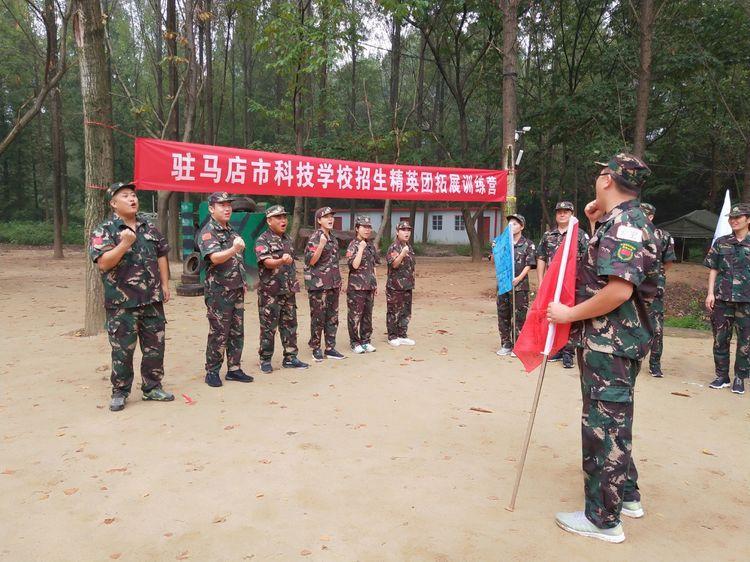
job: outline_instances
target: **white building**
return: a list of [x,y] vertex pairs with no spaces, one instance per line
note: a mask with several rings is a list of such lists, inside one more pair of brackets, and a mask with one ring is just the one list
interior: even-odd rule
[[[447,244],[456,245],[469,243],[468,237],[460,207],[442,207],[427,210],[427,242],[437,244]],[[477,221],[477,228],[484,241],[489,241],[498,235],[502,230],[503,220],[501,208],[492,208],[484,211],[483,216]],[[341,230],[352,230],[353,226],[351,222],[351,209],[334,209],[334,229]],[[401,221],[408,221],[410,216],[410,209],[406,207],[396,207],[391,209],[391,237],[394,237],[397,224]],[[362,215],[370,217],[373,229],[377,231],[382,221],[382,208],[356,208],[355,215]],[[415,224],[413,228],[412,239],[416,242],[422,242],[423,229],[425,210],[417,210]]]

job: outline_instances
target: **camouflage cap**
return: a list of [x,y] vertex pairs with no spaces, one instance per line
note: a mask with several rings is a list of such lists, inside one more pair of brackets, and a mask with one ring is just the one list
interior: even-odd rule
[[741,203],[732,206],[730,212],[728,216],[730,218],[737,218],[743,216],[750,216],[750,204]]
[[573,212],[574,210],[574,206],[572,202],[566,201],[561,201],[557,203],[555,207],[555,211],[562,210],[567,210]]
[[110,199],[115,196],[116,193],[125,188],[129,188],[135,190],[136,190],[136,186],[133,182],[125,183],[121,182],[117,182],[112,184],[107,188],[106,193],[108,198]]
[[331,207],[325,206],[327,207],[322,207],[315,211],[315,219],[316,221],[325,216],[330,214],[334,214],[334,212]]
[[635,190],[639,190],[644,186],[646,179],[652,172],[645,163],[639,158],[630,154],[620,153],[611,158],[609,162],[605,163],[601,162],[594,162],[598,165],[609,168],[614,172],[612,175],[620,180],[629,188]]
[[276,216],[286,215],[288,214],[282,205],[273,205],[266,210],[265,214],[266,218],[270,218]]
[[396,230],[412,230],[412,228],[409,222],[407,221],[402,221],[398,223]]
[[208,201],[208,205],[214,205],[215,203],[226,202],[232,202],[236,198],[226,192],[214,192],[209,196]]
[[358,215],[356,218],[355,223],[355,227],[362,226],[371,226],[371,220],[369,216],[363,215]]
[[524,216],[520,214],[516,213],[516,214],[507,215],[506,220],[515,219],[521,223],[521,225],[525,227],[526,222]]
[[647,203],[641,203],[640,207],[641,207],[642,211],[647,215],[655,215],[656,210],[654,205]]

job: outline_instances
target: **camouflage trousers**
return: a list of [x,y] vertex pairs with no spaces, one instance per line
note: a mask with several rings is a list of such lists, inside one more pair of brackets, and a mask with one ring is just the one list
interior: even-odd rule
[[241,359],[244,343],[244,288],[205,292],[204,298],[207,309],[207,316],[209,324],[206,352],[206,361],[205,368],[207,373],[219,373],[226,353],[227,367],[228,371],[239,369],[241,365]]
[[388,338],[390,340],[397,338],[406,338],[412,311],[412,302],[413,290],[396,290],[386,288],[386,294],[387,310],[386,319]]
[[745,379],[750,373],[750,302],[732,302],[716,300],[711,316],[711,320],[714,339],[713,344],[713,351],[716,376],[729,378],[730,352],[730,345],[735,325],[737,327],[737,340],[734,370],[735,377]]
[[166,321],[162,302],[158,302],[134,308],[123,308],[107,309],[107,328],[111,351],[112,368],[111,372],[112,394],[129,396],[134,378],[133,359],[137,341],[140,345],[142,356],[140,369],[142,381],[141,388],[145,393],[160,386],[164,373],[163,363],[165,346],[165,329]]
[[330,350],[335,348],[336,338],[339,322],[338,314],[339,310],[339,302],[340,288],[317,290],[308,292],[311,320],[311,334],[309,342],[310,348],[314,350],[320,348],[322,336],[324,333],[325,341],[325,349]]
[[659,299],[655,299],[652,305],[650,317],[651,323],[654,333],[650,349],[649,366],[653,368],[660,367],[661,359],[663,348],[664,314],[664,307],[663,300]]
[[347,305],[348,309],[347,320],[350,342],[352,347],[361,344],[370,343],[372,332],[372,315],[375,290],[347,290]]
[[511,291],[497,295],[497,305],[498,327],[501,338],[502,347],[510,348],[517,339],[519,333],[525,321],[529,306],[528,291],[515,291],[515,301],[516,311],[515,318],[516,322],[515,327],[515,332],[511,338],[512,324],[512,309],[513,305]]
[[638,475],[632,455],[632,437],[634,384],[640,368],[640,361],[625,358],[580,347],[578,353],[583,404],[582,411],[582,464],[584,473],[585,511],[587,518],[599,528],[612,528],[619,523],[623,501],[640,501],[640,495],[637,483]]
[[297,341],[297,312],[296,298],[294,293],[270,295],[262,291],[258,291],[258,300],[260,331],[260,337],[259,356],[261,361],[270,361],[274,353],[275,335],[278,330],[283,347],[283,354],[285,358],[294,356],[298,354]]

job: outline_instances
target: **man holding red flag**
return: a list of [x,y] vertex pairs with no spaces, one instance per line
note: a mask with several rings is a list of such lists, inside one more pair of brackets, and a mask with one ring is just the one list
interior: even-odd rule
[[649,309],[657,289],[659,266],[653,228],[640,208],[638,198],[650,170],[642,160],[629,154],[618,154],[603,166],[595,178],[596,199],[586,206],[585,213],[595,230],[577,274],[575,307],[553,302],[548,305],[547,319],[556,324],[576,323],[575,330],[582,330],[581,347],[577,351],[583,401],[582,422],[582,450],[585,487],[585,511],[556,514],[556,523],[567,532],[615,543],[626,540],[619,515],[640,517],[644,515],[637,484],[637,472],[632,456],[632,432],[634,385],[642,360],[648,352],[653,333],[649,320]]

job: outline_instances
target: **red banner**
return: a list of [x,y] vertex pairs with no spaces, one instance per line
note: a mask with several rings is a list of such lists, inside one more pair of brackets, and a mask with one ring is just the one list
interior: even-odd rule
[[135,158],[134,181],[138,189],[196,192],[208,193],[220,190],[238,194],[343,198],[492,202],[506,201],[506,171],[461,168],[447,168],[367,163],[282,154],[236,148],[213,146],[137,137],[135,144]]

